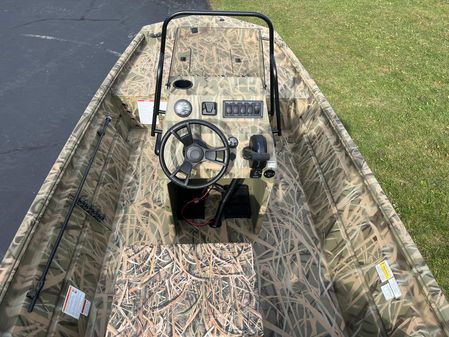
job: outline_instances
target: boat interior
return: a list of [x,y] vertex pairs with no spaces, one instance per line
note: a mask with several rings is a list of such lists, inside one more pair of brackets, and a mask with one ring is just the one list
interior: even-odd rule
[[[276,36],[274,46],[278,84],[274,85],[270,62],[270,33],[268,29],[238,20],[221,17],[184,17],[172,21],[168,27],[158,96],[158,63],[163,37],[160,24],[146,26],[134,39],[86,110],[68,142],[70,150],[52,172],[58,177],[50,187],[52,191],[39,205],[38,223],[26,238],[31,249],[23,251],[15,272],[7,282],[16,286],[3,289],[0,317],[12,317],[0,326],[14,336],[368,336],[411,336],[416,331],[426,331],[425,336],[443,336],[443,329],[407,259],[407,253],[398,244],[398,236],[392,228],[395,214],[341,123],[303,67],[281,39]],[[81,191],[83,203],[77,202],[33,309],[29,311],[30,293],[50,255],[51,250],[95,147],[101,129],[105,132]],[[394,273],[408,283],[407,288],[400,282],[403,297],[395,303],[386,303],[381,291],[375,265],[385,259],[389,259]],[[91,303],[89,315],[75,319],[63,313],[69,284],[82,290]],[[142,101],[157,105],[150,124],[142,122]]]

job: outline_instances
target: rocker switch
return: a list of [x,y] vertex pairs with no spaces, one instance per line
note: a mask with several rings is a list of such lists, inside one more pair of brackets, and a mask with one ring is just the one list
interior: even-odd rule
[[256,103],[254,107],[254,111],[255,115],[260,115],[260,112],[261,108],[259,103]]

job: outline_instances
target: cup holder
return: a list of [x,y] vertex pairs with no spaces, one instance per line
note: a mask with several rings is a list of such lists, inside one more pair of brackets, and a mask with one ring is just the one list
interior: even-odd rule
[[173,87],[179,89],[188,89],[192,87],[193,85],[193,83],[189,80],[180,79],[173,82]]

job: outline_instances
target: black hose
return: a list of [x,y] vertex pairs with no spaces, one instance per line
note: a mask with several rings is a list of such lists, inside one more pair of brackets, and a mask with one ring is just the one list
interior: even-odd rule
[[232,180],[225,194],[222,199],[215,216],[214,221],[214,222],[209,226],[213,228],[217,228],[221,227],[222,223],[222,219],[224,212],[224,210],[230,198],[231,198],[238,187],[243,181],[243,179],[232,179]]

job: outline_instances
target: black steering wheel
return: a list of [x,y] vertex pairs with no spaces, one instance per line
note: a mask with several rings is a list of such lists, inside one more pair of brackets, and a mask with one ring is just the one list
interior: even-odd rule
[[[223,177],[228,167],[230,159],[230,147],[227,139],[223,133],[219,128],[207,121],[195,119],[191,119],[177,123],[167,130],[161,141],[159,159],[163,171],[172,182],[184,188],[195,189],[204,188],[213,184]],[[183,144],[183,154],[184,158],[183,162],[172,171],[170,171],[167,165],[165,155],[165,148],[168,141],[171,137],[174,137]],[[213,177],[201,183],[194,183],[190,180],[193,168],[204,162],[210,162],[222,166]],[[194,138],[191,126],[198,125],[206,127],[218,136],[222,144],[218,147],[212,147],[208,145],[200,138]],[[184,175],[184,179],[177,176],[180,173]],[[179,131],[187,131],[181,135]],[[221,159],[218,155],[222,154]]]

